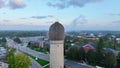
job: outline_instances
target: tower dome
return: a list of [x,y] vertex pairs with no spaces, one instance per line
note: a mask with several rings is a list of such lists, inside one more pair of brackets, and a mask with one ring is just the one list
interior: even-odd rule
[[49,39],[52,40],[64,40],[64,29],[63,25],[58,22],[56,22],[50,26],[49,33]]

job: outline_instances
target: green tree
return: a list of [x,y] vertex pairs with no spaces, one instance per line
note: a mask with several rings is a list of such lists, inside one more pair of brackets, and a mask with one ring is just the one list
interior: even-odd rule
[[86,56],[85,58],[85,51],[83,47],[80,47],[78,54],[79,52],[79,58],[80,62],[81,60],[85,60]]
[[69,51],[67,53],[67,57],[70,59],[74,60],[78,60],[78,51],[76,47],[71,47]]
[[103,64],[104,60],[104,52],[102,51],[96,51],[95,55],[96,65],[103,66],[104,62]]
[[119,51],[117,58],[120,59],[120,53]]
[[84,44],[85,43],[88,43],[88,40],[87,39],[83,39]]
[[14,58],[14,54],[16,50],[17,49],[7,47],[7,51],[6,56],[7,61],[10,67],[10,68],[14,68],[14,65],[13,64],[15,63]]
[[89,64],[92,65],[96,65],[96,58],[95,60],[96,56],[96,52],[94,52],[91,48],[86,54],[87,59]]
[[104,58],[103,60],[104,56],[103,53],[104,55],[103,49],[104,45],[104,41],[103,38],[100,38],[98,42],[97,43],[96,56],[95,60],[96,58],[96,64],[100,66],[103,66]]
[[18,43],[22,43],[20,39],[17,37],[13,39],[14,41]]
[[115,67],[120,68],[120,59],[117,59],[117,66]]
[[117,58],[117,68],[120,68],[120,53],[119,51]]
[[21,53],[14,54],[16,50],[17,49],[11,48],[8,47],[7,49],[6,58],[10,68],[29,68],[30,66],[30,61],[29,57],[24,54],[20,52]]
[[21,52],[14,55],[15,60],[14,58],[15,63],[13,64],[14,66],[14,68],[29,68],[30,66],[30,61],[29,57],[24,54]]
[[5,37],[4,36],[1,40],[2,42],[6,43],[7,41]]
[[101,51],[102,50],[104,46],[104,42],[103,38],[102,39],[101,37],[97,43],[97,51]]
[[104,65],[105,63],[105,68],[115,68],[116,59],[115,55],[111,52],[107,52],[106,54],[105,52],[105,60]]
[[89,42],[87,41],[89,40],[85,39],[78,38],[74,40],[75,44],[79,45],[80,44]]
[[5,37],[4,36],[1,40],[0,38],[0,43],[2,47],[6,47],[6,43],[7,41]]
[[64,49],[69,49],[67,48],[71,46],[71,44],[70,43],[66,43],[64,46]]

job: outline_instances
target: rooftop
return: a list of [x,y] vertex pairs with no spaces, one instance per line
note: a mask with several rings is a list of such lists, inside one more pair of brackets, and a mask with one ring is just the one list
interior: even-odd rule
[[49,39],[52,40],[64,40],[64,29],[63,25],[58,22],[56,22],[50,26],[49,33]]

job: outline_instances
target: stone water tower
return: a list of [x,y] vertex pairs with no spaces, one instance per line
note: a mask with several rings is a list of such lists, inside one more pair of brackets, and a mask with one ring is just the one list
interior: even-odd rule
[[63,25],[58,22],[56,22],[50,26],[49,32],[50,46],[50,68],[64,68],[64,29]]

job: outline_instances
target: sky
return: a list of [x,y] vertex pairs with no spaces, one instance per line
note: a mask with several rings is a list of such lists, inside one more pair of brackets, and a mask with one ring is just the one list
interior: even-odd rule
[[49,30],[50,25],[57,21],[59,21],[64,26],[66,31],[71,31],[92,30],[105,30],[120,31],[120,0],[0,0],[0,30]]

